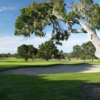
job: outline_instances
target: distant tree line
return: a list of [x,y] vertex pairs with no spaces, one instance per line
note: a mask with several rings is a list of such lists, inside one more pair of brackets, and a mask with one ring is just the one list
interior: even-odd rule
[[1,55],[0,53],[0,58],[7,57],[17,57],[17,54],[6,53],[2,53]]
[[38,49],[36,48],[32,45],[24,45],[26,44],[19,46],[17,52],[18,50],[18,56],[25,59],[26,63],[28,59],[41,58],[46,60],[47,61],[54,58],[55,59],[63,59],[64,58],[63,51],[59,51],[53,41],[45,41],[47,42],[40,44],[42,45],[39,45]]
[[91,59],[93,62],[94,57],[95,59],[96,57],[94,53],[95,53],[95,48],[93,44],[89,41],[90,42],[83,43],[81,46],[77,45],[73,46],[73,51],[71,53],[67,53],[63,54],[66,55],[64,56],[70,58],[74,58],[78,59],[79,58],[83,60],[87,59]]
[[86,43],[83,43],[81,46],[77,45],[73,46],[73,51],[70,53],[64,53],[61,49],[61,51],[58,50],[54,42],[50,40],[51,41],[45,41],[47,42],[40,44],[42,45],[39,45],[38,49],[36,48],[32,45],[26,45],[24,44],[18,47],[17,54],[9,54],[11,53],[3,54],[5,53],[1,54],[0,53],[0,58],[5,57],[17,57],[24,58],[27,63],[28,58],[29,59],[35,60],[33,59],[37,58],[41,58],[46,60],[47,61],[51,59],[60,59],[58,60],[67,58],[70,62],[71,58],[82,59],[80,60],[91,59],[93,62],[94,57],[95,58],[97,59],[94,54],[95,52],[95,48],[94,46],[90,41]]

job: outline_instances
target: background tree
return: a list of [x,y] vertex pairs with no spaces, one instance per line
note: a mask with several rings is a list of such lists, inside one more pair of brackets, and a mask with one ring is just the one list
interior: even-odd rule
[[70,57],[73,58],[74,57],[83,59],[86,60],[84,59],[89,59],[93,60],[94,56],[96,58],[94,54],[95,50],[95,48],[93,44],[89,41],[90,42],[84,43],[80,46],[78,45],[73,46],[73,51],[71,53],[72,56]]
[[60,57],[60,59],[65,59],[63,51],[61,51],[63,50],[59,51]]
[[56,56],[58,56],[56,58],[60,60],[62,59],[66,59],[65,58],[63,51],[62,50],[58,52]]
[[7,57],[17,57],[17,54],[13,54],[7,53],[2,53],[4,54],[0,54],[1,59],[2,58]]
[[32,60],[37,57],[36,56],[36,55],[38,51],[39,50],[32,45],[28,45],[28,54]]
[[59,51],[53,42],[54,41],[46,41],[43,45],[43,42],[40,46],[39,44],[38,54],[40,57],[41,58],[42,58],[48,61],[49,59],[53,58],[57,58],[59,56],[57,56]]
[[79,45],[75,45],[74,47],[73,45],[73,55],[77,58],[79,58],[80,54],[81,47]]
[[[20,10],[21,14],[17,19],[15,25],[16,30],[15,31],[15,35],[20,35],[29,36],[34,33],[35,33],[36,36],[45,36],[45,34],[44,30],[47,25],[49,25],[53,26],[52,34],[52,38],[54,41],[55,39],[58,44],[60,40],[67,40],[68,38],[70,33],[86,33],[89,37],[94,46],[95,46],[96,50],[95,55],[100,58],[100,40],[96,33],[96,29],[99,30],[100,30],[100,8],[99,4],[93,2],[93,0],[78,0],[78,2],[74,3],[72,1],[70,8],[72,9],[69,11],[67,11],[68,6],[64,3],[64,0],[49,0],[46,2],[34,2],[27,7]],[[68,29],[69,30],[62,30],[64,29],[60,27],[59,21],[61,21],[65,23],[67,25]],[[83,29],[73,29],[72,25],[73,26],[77,24],[83,27],[81,28]]]
[[89,41],[90,42],[84,43],[83,43],[81,47],[82,47],[82,53],[84,53],[84,55],[89,55],[91,58],[92,61],[94,56],[95,58],[94,52],[95,54],[95,48],[93,44]]
[[80,59],[84,61],[85,59],[86,61],[86,57],[83,53],[80,57]]
[[24,45],[26,44],[22,45],[19,47],[18,48],[17,52],[18,50],[18,56],[19,56],[25,59],[25,61],[26,63],[29,58],[31,58],[32,59],[34,54],[35,56],[37,52],[37,50],[34,46],[33,48],[33,45]]

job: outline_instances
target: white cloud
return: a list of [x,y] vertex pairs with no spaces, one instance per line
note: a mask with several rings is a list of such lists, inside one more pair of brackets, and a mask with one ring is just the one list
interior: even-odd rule
[[[51,36],[52,35],[48,33],[45,37],[39,38],[41,37],[35,37],[35,36],[30,38],[18,37],[15,36],[11,37],[1,37],[0,40],[0,53],[10,53],[8,52],[12,53],[16,53],[17,51],[18,46],[22,45],[23,44],[28,44],[26,45],[30,44],[34,45],[37,49],[38,47],[41,43],[43,43],[48,40],[49,40]],[[77,45],[81,45],[81,44],[86,42],[89,41],[88,37],[86,36],[81,36],[81,37],[77,35],[73,36],[72,35],[69,39],[69,40],[61,42],[64,44],[61,46],[57,46],[59,50],[63,50],[65,52],[71,52],[73,47],[73,46],[79,44]]]
[[14,10],[16,8],[10,7],[1,7],[0,10],[0,12],[2,12],[6,10]]
[[0,53],[10,53],[8,52],[12,53],[16,53],[17,51],[18,46],[22,45],[23,44],[28,44],[26,45],[30,44],[34,45],[34,47],[38,48],[38,46],[42,43],[43,43],[48,40],[50,39],[50,35],[48,34],[47,33],[46,37],[42,38],[44,37],[39,38],[41,37],[33,37],[29,38],[19,37],[13,36],[15,37],[1,37],[0,40]]

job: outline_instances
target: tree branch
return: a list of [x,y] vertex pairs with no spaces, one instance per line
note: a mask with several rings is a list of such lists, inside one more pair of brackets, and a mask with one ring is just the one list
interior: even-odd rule
[[[72,25],[76,23],[76,24],[80,24],[81,23],[77,20],[72,20],[74,21],[66,21],[66,24],[68,28],[68,32],[71,33],[87,33],[87,31],[83,29],[72,29]],[[65,19],[63,17],[56,13],[52,13],[52,15],[56,16],[58,20],[64,21],[65,23]]]
[[[87,31],[83,29],[73,29],[72,27],[73,23],[71,22],[67,22],[66,25],[68,28],[68,32],[71,33],[87,33]],[[75,20],[74,22],[78,24],[79,24],[79,22]]]
[[72,29],[67,31],[70,33],[86,33],[88,32],[83,29]]
[[58,14],[54,12],[50,15],[55,15],[53,16],[57,17],[57,19],[65,22],[64,18]]

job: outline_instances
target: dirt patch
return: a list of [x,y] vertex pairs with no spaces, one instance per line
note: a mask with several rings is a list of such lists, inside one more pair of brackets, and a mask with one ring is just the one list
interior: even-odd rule
[[84,95],[86,96],[87,100],[100,100],[100,84],[85,84],[81,89]]

